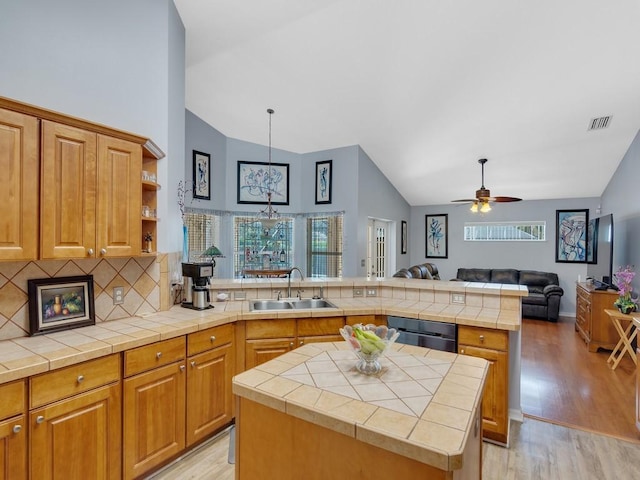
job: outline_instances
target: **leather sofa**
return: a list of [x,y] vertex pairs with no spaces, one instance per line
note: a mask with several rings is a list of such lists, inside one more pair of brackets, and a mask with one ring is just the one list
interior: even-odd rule
[[394,274],[393,277],[406,278],[426,279],[435,280],[440,280],[440,278],[436,264],[430,263],[425,263],[417,265],[407,268],[403,268]]
[[522,299],[522,318],[534,317],[556,322],[558,318],[561,298],[564,292],[560,286],[557,274],[548,272],[508,269],[493,269],[459,268],[455,280],[461,281],[491,283],[526,285],[530,294]]

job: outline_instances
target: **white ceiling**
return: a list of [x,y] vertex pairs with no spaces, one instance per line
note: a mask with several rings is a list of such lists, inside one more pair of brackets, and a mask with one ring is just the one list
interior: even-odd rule
[[[268,144],[268,107],[273,108],[273,147],[301,153],[359,144],[411,205],[440,204],[474,195],[481,183],[478,159],[486,156],[485,185],[494,195],[517,196],[526,200],[600,196],[640,127],[640,0],[241,0],[174,0],[185,26],[187,48],[186,107],[227,136],[261,144]],[[587,132],[591,118],[612,115],[609,128]]]

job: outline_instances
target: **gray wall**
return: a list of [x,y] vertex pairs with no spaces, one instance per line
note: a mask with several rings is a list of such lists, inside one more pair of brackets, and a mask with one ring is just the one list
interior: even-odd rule
[[[0,95],[150,137],[169,156],[159,164],[159,181],[165,183],[158,197],[162,205],[172,189],[164,180],[175,177],[175,168],[169,172],[168,162],[177,162],[182,170],[182,160],[184,129],[184,29],[171,0],[111,0],[107,2],[94,0],[80,2],[76,0],[17,0],[0,2],[0,44],[4,46],[0,51]],[[168,230],[174,219],[168,218],[159,224],[160,232],[165,232],[158,240],[159,250],[172,250],[172,242]],[[177,246],[181,241],[176,234]]]
[[[560,315],[575,316],[575,283],[579,276],[583,281],[586,277],[586,264],[555,263],[556,209],[589,209],[590,216],[600,216],[596,212],[600,202],[598,198],[581,198],[515,202],[517,203],[494,204],[491,212],[487,214],[474,214],[469,211],[469,205],[464,204],[458,205],[453,204],[412,208],[410,226],[410,261],[408,266],[428,261],[436,264],[444,281],[455,277],[458,268],[511,268],[554,272],[559,275],[560,285],[565,291],[561,301]],[[463,240],[463,227],[465,222],[481,222],[484,221],[546,221],[546,242],[471,242]],[[447,259],[425,259],[425,214],[448,214],[449,239]]]

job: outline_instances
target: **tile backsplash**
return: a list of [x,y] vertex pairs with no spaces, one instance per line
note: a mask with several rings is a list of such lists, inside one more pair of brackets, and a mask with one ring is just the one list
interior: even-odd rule
[[[106,259],[82,259],[18,262],[0,262],[0,341],[29,335],[29,313],[27,280],[34,279],[85,275],[92,274],[94,282],[95,312],[96,323],[130,317],[138,314],[155,312],[161,309],[161,299],[168,274],[161,275],[161,265],[163,261],[166,269],[166,256],[160,255],[156,257],[114,258]],[[124,303],[120,305],[113,305],[113,287],[124,287]]]

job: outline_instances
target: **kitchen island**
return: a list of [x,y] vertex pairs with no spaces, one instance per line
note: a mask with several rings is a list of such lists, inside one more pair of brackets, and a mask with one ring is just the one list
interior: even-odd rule
[[233,381],[233,391],[236,396],[236,479],[241,480],[268,478],[289,479],[314,479],[341,478],[374,480],[395,478],[480,479],[482,445],[480,428],[481,400],[489,365],[485,359],[405,345],[394,345],[381,360],[382,370],[378,375],[366,376],[355,370],[356,357],[344,341],[306,345],[236,376]]

